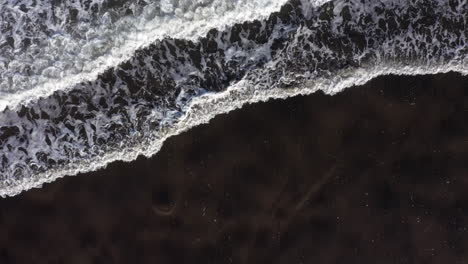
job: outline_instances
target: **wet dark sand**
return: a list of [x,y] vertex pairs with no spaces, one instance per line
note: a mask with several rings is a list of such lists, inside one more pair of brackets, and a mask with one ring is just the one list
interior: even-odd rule
[[161,151],[151,159],[141,158],[131,163],[118,162],[103,170],[85,175],[65,178],[15,197],[0,200],[0,263],[217,263],[468,263],[468,78],[455,74],[420,77],[381,77],[362,87],[353,88],[333,97],[319,93],[309,96],[252,105],[226,115],[219,116],[207,124],[168,140]]

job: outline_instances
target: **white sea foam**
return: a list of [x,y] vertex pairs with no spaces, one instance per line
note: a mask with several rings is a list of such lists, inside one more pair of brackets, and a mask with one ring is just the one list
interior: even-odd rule
[[[106,69],[130,58],[137,49],[144,47],[156,40],[168,36],[176,38],[195,40],[214,27],[220,29],[232,24],[264,18],[281,7],[287,0],[196,0],[172,0],[150,1],[137,16],[126,16],[116,19],[112,17],[112,10],[105,12],[99,20],[92,23],[89,18],[72,25],[72,30],[67,32],[67,8],[73,8],[85,13],[77,3],[65,1],[61,6],[54,7],[50,4],[39,5],[25,13],[20,8],[20,4],[32,5],[29,1],[4,1],[0,5],[0,12],[3,18],[0,23],[9,24],[14,28],[12,36],[15,47],[9,52],[0,53],[0,110],[43,96],[48,96],[55,91],[71,87],[79,82],[93,80]],[[39,44],[32,44],[25,51],[20,48],[20,41],[38,32],[29,32],[21,28],[29,22],[36,20],[46,24],[50,36],[44,37]],[[0,39],[0,46],[6,46],[8,36],[4,34]],[[43,21],[38,18],[42,12],[49,18]],[[14,18],[15,23],[9,22],[7,18]],[[130,4],[129,9],[137,9]],[[56,12],[50,12],[55,7]]]

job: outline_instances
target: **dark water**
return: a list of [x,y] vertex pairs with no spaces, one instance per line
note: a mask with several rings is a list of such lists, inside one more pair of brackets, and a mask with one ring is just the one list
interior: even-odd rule
[[151,159],[141,158],[131,163],[116,163],[103,170],[80,176],[68,177],[14,197],[0,200],[0,263],[290,263],[466,263],[468,259],[468,164],[466,160],[468,156],[468,77],[451,73],[443,75],[404,77],[380,77],[363,86],[349,89],[335,96],[318,93],[308,96],[252,105],[215,118],[210,124],[201,126],[168,140],[161,151]]

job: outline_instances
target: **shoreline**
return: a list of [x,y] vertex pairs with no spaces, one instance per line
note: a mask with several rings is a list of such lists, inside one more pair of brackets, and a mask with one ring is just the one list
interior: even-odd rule
[[468,100],[468,76],[450,73],[424,76],[381,76],[362,86],[350,88],[332,96],[319,92],[310,95],[246,105],[227,114],[218,115],[207,124],[201,125],[168,139],[158,153],[150,158],[140,157],[131,163],[115,162],[98,171],[61,179],[13,197],[1,199],[0,263],[35,263],[80,261],[84,263],[154,263],[212,262],[287,263],[301,260],[306,263],[352,261],[371,264],[376,259],[383,261],[416,263],[429,260],[433,263],[456,262],[466,259],[464,248],[468,240],[451,222],[455,217],[460,228],[468,214],[466,210],[468,181],[464,177],[468,172],[466,167],[468,123],[464,115]]

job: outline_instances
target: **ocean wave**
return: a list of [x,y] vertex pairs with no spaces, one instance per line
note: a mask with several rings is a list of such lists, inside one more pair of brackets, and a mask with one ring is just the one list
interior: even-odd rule
[[466,42],[468,9],[466,0],[385,0],[377,1],[340,0],[327,2],[320,6],[306,0],[290,0],[277,12],[262,20],[240,23],[220,30],[212,28],[206,36],[195,41],[186,39],[166,38],[155,41],[148,46],[137,50],[129,60],[108,69],[93,80],[79,83],[66,91],[61,90],[15,109],[7,109],[0,113],[0,196],[13,195],[63,176],[99,169],[116,160],[132,161],[139,155],[151,156],[157,153],[166,139],[199,124],[207,122],[218,114],[228,112],[249,103],[310,93],[321,90],[331,95],[353,85],[360,85],[377,76],[385,74],[429,74],[453,71],[468,75],[468,46]]
[[196,1],[182,0],[134,0],[128,1],[102,0],[30,1],[4,0],[0,4],[0,111],[8,106],[12,108],[25,101],[52,94],[56,90],[66,89],[80,82],[95,79],[99,73],[130,58],[137,49],[144,47],[156,40],[169,36],[175,38],[195,40],[204,35],[212,28],[222,29],[226,26],[251,20],[264,18],[281,7],[287,0],[200,0]]

